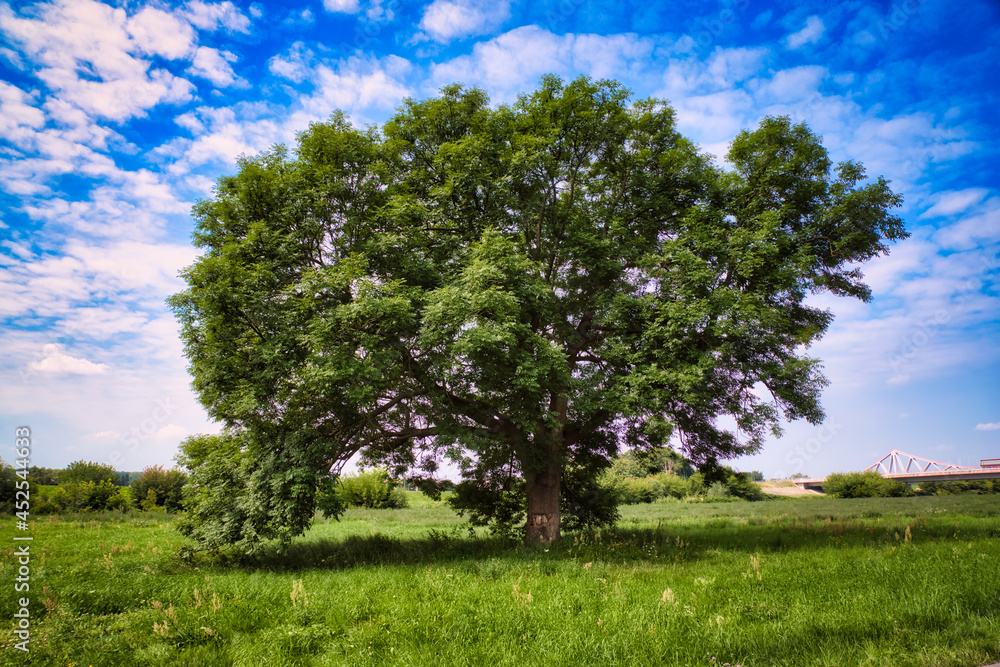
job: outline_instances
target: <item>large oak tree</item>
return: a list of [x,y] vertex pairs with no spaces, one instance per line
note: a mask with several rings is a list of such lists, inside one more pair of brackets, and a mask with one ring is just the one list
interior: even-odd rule
[[[470,489],[502,491],[521,481],[526,497],[526,538],[545,542],[560,537],[560,489],[581,489],[620,447],[655,447],[674,440],[697,465],[756,451],[784,419],[822,420],[820,364],[803,351],[829,327],[831,315],[804,302],[817,291],[869,299],[858,264],[887,252],[887,243],[907,236],[900,220],[889,213],[901,200],[882,178],[868,182],[860,165],[848,161],[833,167],[818,137],[785,118],[769,118],[735,138],[723,169],[676,131],[673,110],[661,100],[636,101],[616,82],[546,78],[538,90],[510,106],[490,107],[483,91],[450,86],[434,99],[407,102],[381,129],[355,130],[340,113],[300,134],[294,156],[281,147],[240,161],[238,174],[220,179],[213,198],[197,204],[195,242],[205,254],[183,273],[190,288],[170,299],[181,326],[196,390],[212,417],[226,424],[229,443],[213,448],[196,439],[186,444],[185,461],[193,468],[191,534],[209,544],[299,534],[309,523],[317,486],[331,469],[361,451],[367,460],[429,475],[442,451],[460,461]],[[207,500],[213,478],[228,490],[224,499]]]

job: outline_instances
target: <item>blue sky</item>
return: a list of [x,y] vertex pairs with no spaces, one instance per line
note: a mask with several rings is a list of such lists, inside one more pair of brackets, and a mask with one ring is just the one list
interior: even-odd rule
[[62,1],[0,5],[0,426],[12,445],[0,453],[11,460],[15,425],[32,427],[35,465],[59,467],[79,458],[113,463],[120,471],[171,463],[180,441],[189,434],[216,431],[191,391],[175,323],[163,299],[184,287],[176,272],[192,262],[190,206],[210,193],[216,177],[233,172],[235,157],[293,141],[296,132],[342,108],[357,126],[384,122],[405,97],[426,98],[453,81],[482,87],[499,104],[535,88],[543,74],[620,79],[640,97],[664,97],[675,107],[681,131],[721,160],[732,137],[766,115],[787,115],[820,133],[834,160],[856,159],[906,197],[901,213],[913,236],[863,268],[876,297],[868,304],[818,295],[812,302],[837,314],[829,334],[809,352],[825,361],[827,422],[821,426],[793,423],[759,455],[736,461],[737,468],[762,470],[769,476],[863,469],[892,449],[964,465],[1000,455],[1000,117],[1000,7],[993,1],[904,0],[899,2],[645,2],[465,0],[331,0],[278,3]]

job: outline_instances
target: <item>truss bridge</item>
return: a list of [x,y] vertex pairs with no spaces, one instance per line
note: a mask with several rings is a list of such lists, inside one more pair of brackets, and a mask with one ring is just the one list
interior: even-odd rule
[[[919,457],[896,450],[892,450],[878,461],[864,470],[878,472],[882,477],[908,483],[915,483],[923,481],[946,481],[1000,479],[1000,459],[982,459],[978,467],[956,465]],[[826,477],[793,480],[798,488],[820,490]]]

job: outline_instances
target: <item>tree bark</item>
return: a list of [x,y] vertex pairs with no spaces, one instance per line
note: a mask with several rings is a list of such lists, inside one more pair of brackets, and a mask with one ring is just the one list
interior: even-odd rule
[[528,542],[536,542],[547,543],[560,539],[560,495],[561,467],[558,463],[550,462],[533,478],[526,481],[527,509],[526,538]]

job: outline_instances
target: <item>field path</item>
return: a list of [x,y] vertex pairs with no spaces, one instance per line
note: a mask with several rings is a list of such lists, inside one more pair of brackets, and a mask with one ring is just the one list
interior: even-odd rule
[[763,487],[762,492],[774,495],[789,496],[825,495],[820,492],[810,489],[802,489],[793,485],[792,487]]

